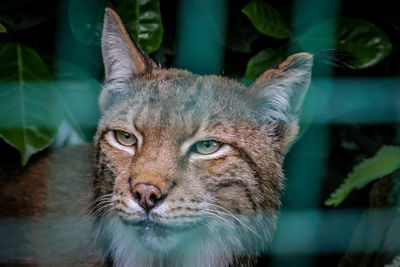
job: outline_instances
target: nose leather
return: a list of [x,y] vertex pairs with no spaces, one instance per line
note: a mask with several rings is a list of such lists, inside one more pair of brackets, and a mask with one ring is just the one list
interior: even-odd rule
[[161,191],[156,185],[148,183],[138,183],[133,187],[132,192],[133,197],[138,204],[148,213],[150,210],[154,208],[157,203],[161,199],[162,195]]

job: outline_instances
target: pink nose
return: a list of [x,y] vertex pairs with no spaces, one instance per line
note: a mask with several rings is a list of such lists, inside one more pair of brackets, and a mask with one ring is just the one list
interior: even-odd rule
[[160,199],[162,195],[160,189],[156,186],[152,184],[144,183],[140,183],[135,185],[132,191],[133,198],[137,201],[140,206],[147,212],[149,212],[156,204]]

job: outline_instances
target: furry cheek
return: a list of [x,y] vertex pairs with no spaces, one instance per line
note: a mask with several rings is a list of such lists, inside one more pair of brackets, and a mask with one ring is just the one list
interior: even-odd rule
[[104,156],[104,160],[108,166],[114,173],[117,176],[124,176],[124,173],[129,173],[129,170],[131,166],[132,159],[132,155],[129,153],[120,150],[111,145],[108,141],[104,140],[100,142],[101,152]]

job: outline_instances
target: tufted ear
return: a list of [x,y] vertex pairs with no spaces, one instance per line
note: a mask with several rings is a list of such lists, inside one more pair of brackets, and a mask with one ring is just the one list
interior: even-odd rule
[[100,96],[99,102],[101,111],[103,112],[128,93],[129,88],[128,83],[141,76],[147,75],[151,74],[152,69],[157,68],[156,64],[145,54],[143,53],[131,38],[117,13],[113,10],[109,8],[106,8],[105,13],[101,45],[105,71],[105,85]]
[[130,37],[118,14],[113,10],[109,8],[106,8],[105,13],[101,45],[104,64],[106,81],[122,81],[134,78],[141,75],[151,72],[151,70],[155,65],[148,56],[141,51]]
[[289,57],[276,68],[265,71],[251,86],[248,92],[251,109],[259,121],[276,127],[276,132],[285,152],[297,134],[298,130],[298,117],[303,99],[309,87],[311,76],[313,60],[313,55],[306,53],[299,53]]

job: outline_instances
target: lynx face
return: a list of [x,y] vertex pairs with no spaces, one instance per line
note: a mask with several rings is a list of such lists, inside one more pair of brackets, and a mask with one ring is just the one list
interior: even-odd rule
[[302,98],[308,86],[311,72],[312,56],[308,54],[298,54],[289,58],[276,69],[266,71],[249,89],[238,83],[218,76],[199,76],[183,70],[173,69],[161,69],[142,53],[130,39],[118,16],[113,10],[106,9],[102,46],[106,72],[106,82],[101,96],[100,103],[103,113],[96,136],[96,162],[97,168],[93,212],[97,217],[96,237],[103,254],[118,265],[156,266],[160,265],[181,266],[226,266],[244,259],[249,260],[268,247],[275,224],[275,213],[279,208],[283,178],[281,166],[284,155],[297,132],[297,115]]

